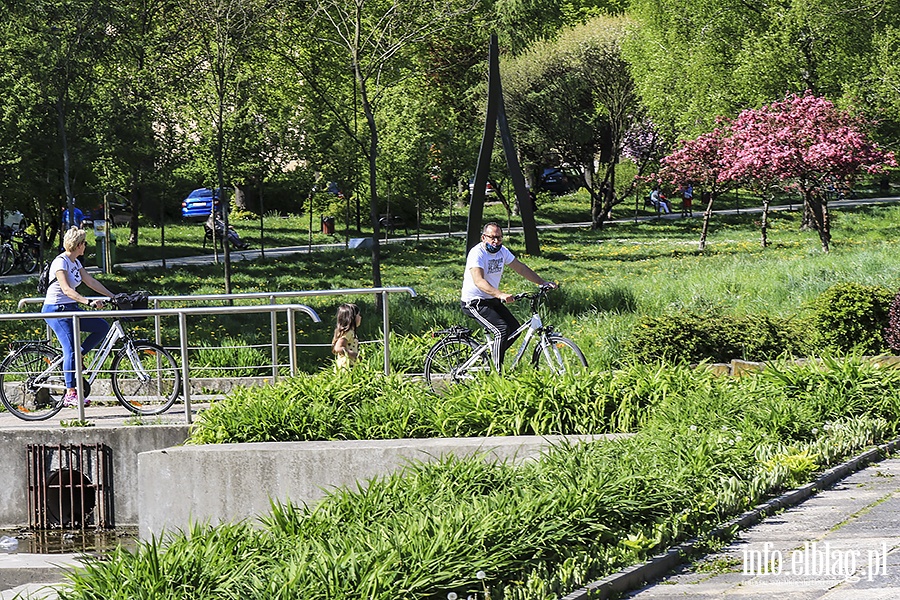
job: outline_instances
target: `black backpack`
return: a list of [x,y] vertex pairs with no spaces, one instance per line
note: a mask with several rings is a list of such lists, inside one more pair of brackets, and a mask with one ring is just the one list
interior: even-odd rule
[[45,262],[39,276],[37,284],[37,289],[38,293],[45,296],[50,285],[51,274],[50,273],[50,268],[51,262]]

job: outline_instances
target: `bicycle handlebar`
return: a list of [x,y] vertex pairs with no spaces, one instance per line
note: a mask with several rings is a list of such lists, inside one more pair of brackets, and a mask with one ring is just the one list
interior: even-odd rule
[[558,289],[559,285],[552,285],[548,283],[540,285],[537,292],[523,292],[518,294],[512,295],[515,300],[527,299],[531,299],[533,300],[544,295],[551,290]]

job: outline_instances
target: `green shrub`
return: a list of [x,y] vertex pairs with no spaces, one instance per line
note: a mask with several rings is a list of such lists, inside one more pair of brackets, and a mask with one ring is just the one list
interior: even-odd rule
[[863,285],[856,283],[842,283],[831,287],[817,297],[813,304],[812,324],[816,349],[820,352],[859,352],[865,354],[876,354],[886,350],[884,331],[889,323],[888,315],[893,296],[890,291],[879,286]]
[[885,331],[885,341],[890,348],[895,351],[900,351],[900,291],[894,297],[889,310],[889,321],[887,329]]
[[688,313],[676,315],[644,316],[638,320],[630,337],[625,342],[625,350],[634,360],[647,362],[694,363],[703,361],[718,362],[728,362],[736,358],[758,361],[772,359],[785,354],[790,355],[802,354],[805,347],[801,323],[760,314],[737,317],[715,312]]
[[326,369],[314,375],[286,379],[266,388],[239,388],[200,414],[191,433],[190,444],[345,439],[386,439],[424,437],[462,437],[500,435],[590,434],[635,431],[646,421],[651,406],[667,393],[681,388],[681,376],[670,369],[638,365],[619,371],[590,372],[560,377],[527,368],[514,377],[486,376],[470,385],[451,386],[439,400],[424,383],[399,374],[385,376],[377,369],[361,364],[351,370]]
[[[487,463],[481,457],[445,458],[429,464],[418,464],[350,490],[335,490],[315,507],[276,504],[259,524],[193,526],[189,531],[169,533],[162,545],[156,539],[140,543],[136,551],[118,550],[71,573],[60,597],[65,600],[96,598],[294,598],[301,589],[305,598],[427,599],[490,593],[490,597],[534,600],[559,597],[589,582],[660,552],[689,537],[698,536],[781,489],[805,483],[818,471],[888,437],[899,418],[900,370],[885,370],[859,360],[780,365],[756,377],[718,378],[698,369],[634,367],[622,379],[597,377],[596,383],[632,388],[650,403],[644,429],[631,438],[590,444],[562,445],[520,465]],[[286,383],[282,395],[293,389],[298,405],[306,397],[340,396],[333,404],[349,407],[362,398],[377,398],[380,392],[365,389],[366,380],[389,388],[391,381],[374,382],[373,374],[357,370]],[[541,387],[533,380],[508,391],[519,395]],[[550,412],[563,409],[565,401],[547,407]],[[336,424],[349,415],[345,413],[329,421]]]

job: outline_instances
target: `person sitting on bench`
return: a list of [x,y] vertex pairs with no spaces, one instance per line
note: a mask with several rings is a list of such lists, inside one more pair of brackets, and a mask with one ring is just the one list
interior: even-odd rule
[[665,196],[660,192],[658,184],[654,186],[649,198],[650,204],[656,208],[658,212],[660,211],[665,214],[669,214],[671,212],[671,208]]
[[[216,237],[220,239],[226,237],[225,224],[221,211],[217,209],[211,213],[206,222],[205,225],[208,230],[214,230]],[[239,235],[233,227],[229,224],[227,234],[227,239],[235,249],[245,249],[250,246],[240,239]]]

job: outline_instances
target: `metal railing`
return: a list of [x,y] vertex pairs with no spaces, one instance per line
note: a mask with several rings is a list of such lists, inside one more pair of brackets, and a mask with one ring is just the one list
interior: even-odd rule
[[[297,370],[295,312],[306,313],[315,322],[322,322],[315,310],[305,305],[285,304],[274,305],[238,306],[130,310],[102,310],[53,313],[0,314],[0,321],[11,320],[33,320],[53,318],[67,318],[73,321],[73,339],[81,340],[80,319],[85,318],[108,318],[112,320],[126,317],[167,316],[178,317],[180,349],[182,360],[182,391],[185,403],[186,420],[189,425],[192,419],[189,356],[187,341],[187,316],[214,314],[237,314],[267,312],[274,313],[285,311],[287,318],[290,373],[295,376]],[[81,344],[77,342],[74,346],[75,356],[75,377],[79,397],[84,398],[81,358]],[[78,402],[78,420],[84,420],[84,405]]]
[[[174,302],[192,302],[266,300],[272,305],[279,299],[327,296],[374,295],[381,298],[384,357],[384,374],[390,374],[390,357],[389,334],[390,330],[389,309],[389,295],[393,293],[403,293],[415,298],[417,294],[412,287],[381,287],[377,288],[353,288],[326,290],[272,292],[263,292],[226,294],[151,296],[147,301],[152,304],[153,311],[145,314],[154,317],[154,341],[161,346],[161,317],[164,313],[159,312],[161,303]],[[271,322],[273,377],[277,377],[277,338],[275,313],[272,313]],[[29,304],[43,304],[44,298],[25,298],[18,301],[19,311]]]
[[[0,320],[32,320],[50,318],[71,318],[76,339],[80,339],[80,319],[94,317],[114,319],[124,317],[153,317],[155,342],[162,345],[162,318],[168,316],[177,317],[179,326],[179,347],[182,358],[183,385],[186,408],[187,423],[191,423],[190,396],[190,385],[188,359],[190,349],[186,321],[188,316],[216,314],[240,314],[270,312],[272,363],[272,377],[277,380],[279,367],[278,352],[277,312],[285,312],[287,317],[289,366],[291,375],[297,375],[295,312],[302,312],[310,316],[313,322],[322,322],[315,310],[308,306],[300,304],[277,304],[277,300],[316,296],[333,296],[374,295],[381,300],[384,356],[384,371],[386,375],[390,373],[390,346],[389,295],[393,293],[403,293],[415,298],[417,293],[410,287],[377,288],[356,288],[328,290],[191,295],[151,296],[148,300],[148,310],[99,310],[56,314],[52,313],[35,313],[0,315]],[[161,308],[161,304],[172,302],[227,302],[267,300],[268,304],[261,305]],[[76,381],[79,387],[79,396],[82,396],[80,345],[76,344]],[[43,304],[45,298],[23,298],[18,303],[19,311],[28,305]],[[83,407],[79,405],[79,421],[84,419]]]

